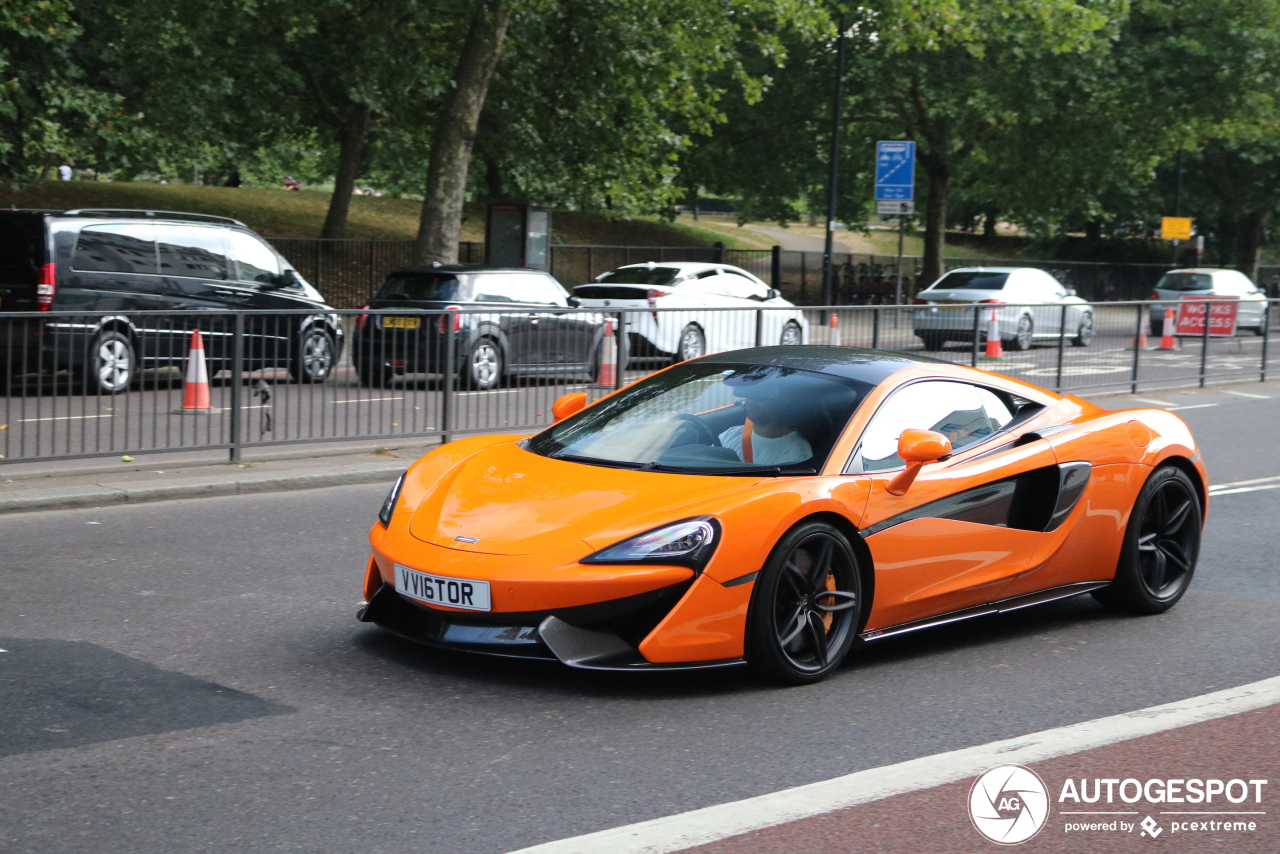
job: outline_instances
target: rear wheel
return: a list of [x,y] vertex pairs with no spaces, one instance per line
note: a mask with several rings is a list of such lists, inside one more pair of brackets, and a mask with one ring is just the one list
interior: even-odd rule
[[104,330],[95,337],[78,372],[79,385],[85,393],[113,395],[125,392],[138,375],[137,359],[133,345],[127,335],[113,330]]
[[1111,584],[1092,593],[1098,601],[1111,607],[1139,614],[1155,614],[1168,610],[1183,596],[1193,577],[1200,543],[1202,515],[1199,496],[1189,476],[1176,466],[1167,465],[1156,470],[1145,483],[1135,502],[1125,536],[1115,578]]
[[1082,317],[1076,333],[1072,340],[1073,346],[1080,347],[1088,347],[1094,336],[1094,322],[1092,312],[1086,312]]
[[691,323],[684,327],[680,335],[677,352],[674,361],[679,362],[701,357],[706,354],[706,340],[702,329],[697,325]]
[[497,342],[484,337],[471,346],[461,372],[461,380],[464,387],[473,390],[489,390],[497,387],[501,382],[503,370],[503,357],[501,349]]
[[780,341],[780,344],[784,346],[798,345],[802,344],[802,332],[800,326],[794,322],[788,322],[783,329]]
[[928,332],[924,333],[917,333],[923,343],[924,350],[940,350],[944,348],[947,342],[946,337],[936,332]]
[[1031,348],[1034,338],[1034,323],[1031,315],[1025,314],[1019,318],[1014,336],[1009,341],[1008,345],[1009,349],[1017,351],[1024,351]]
[[761,677],[786,684],[802,684],[820,681],[842,663],[855,639],[863,611],[861,581],[853,548],[840,530],[824,522],[811,522],[798,525],[778,542],[756,581],[749,610],[747,630],[747,661],[752,670]]

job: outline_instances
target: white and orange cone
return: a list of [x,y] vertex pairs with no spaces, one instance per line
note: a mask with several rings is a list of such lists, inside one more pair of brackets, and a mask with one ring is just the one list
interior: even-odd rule
[[175,414],[211,414],[221,411],[211,406],[209,377],[202,337],[199,328],[193,330],[187,363],[184,388],[183,408],[173,410]]
[[1178,350],[1177,340],[1174,336],[1176,322],[1173,308],[1167,306],[1165,310],[1161,342],[1158,349],[1163,350]]
[[1148,336],[1145,329],[1136,334],[1133,343],[1133,348],[1138,349],[1148,349],[1149,345]]
[[832,346],[841,346],[841,337],[838,313],[832,312],[829,317],[829,327],[828,344]]
[[615,386],[617,381],[617,346],[613,328],[613,320],[606,321],[604,336],[601,343],[600,354],[596,384],[604,386]]
[[984,357],[988,359],[998,359],[1004,356],[1000,332],[997,310],[992,307],[989,320]]

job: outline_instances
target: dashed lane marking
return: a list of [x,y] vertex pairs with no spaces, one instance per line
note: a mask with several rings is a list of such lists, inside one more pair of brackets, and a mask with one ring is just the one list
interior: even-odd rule
[[663,854],[905,793],[932,788],[979,774],[995,765],[1026,765],[1280,703],[1280,676],[1180,701],[864,771],[761,796],[521,849],[513,854],[596,854],[602,850],[615,854]]
[[1242,392],[1228,389],[1224,389],[1223,391],[1228,394],[1251,399],[1270,400],[1271,396],[1258,394]]
[[1167,411],[1177,411],[1207,408],[1215,407],[1219,404],[1213,403],[1207,404],[1199,404],[1189,405],[1173,406],[1167,407]]

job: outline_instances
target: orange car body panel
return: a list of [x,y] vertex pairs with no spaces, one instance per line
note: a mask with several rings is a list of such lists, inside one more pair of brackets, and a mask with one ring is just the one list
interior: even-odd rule
[[[1108,412],[1076,397],[1057,395],[1010,378],[946,364],[918,364],[901,369],[874,388],[853,415],[819,474],[805,477],[737,477],[690,475],[608,468],[548,458],[519,447],[520,436],[476,436],[441,446],[410,466],[390,525],[373,524],[364,589],[366,600],[395,579],[395,563],[436,575],[489,581],[494,615],[579,607],[693,582],[637,648],[652,663],[708,662],[742,658],[753,574],[762,568],[776,542],[799,521],[820,513],[846,520],[850,529],[862,532],[872,558],[874,597],[865,630],[881,629],[1048,588],[1113,578],[1131,505],[1152,469],[1170,459],[1195,472],[1204,496],[1208,480],[1189,429],[1178,416],[1158,410]],[[1012,430],[925,465],[905,495],[891,495],[886,487],[900,471],[844,474],[859,437],[881,403],[905,383],[928,378],[975,382],[1040,403],[1045,409]],[[1068,518],[1050,533],[944,518],[910,518],[879,530],[874,526],[951,495],[1022,473],[1077,460],[1092,462],[1091,479]],[[653,528],[694,516],[714,517],[722,529],[716,552],[700,573],[683,566],[581,564],[589,554]],[[1049,427],[1056,430],[1015,447],[1010,440]]]

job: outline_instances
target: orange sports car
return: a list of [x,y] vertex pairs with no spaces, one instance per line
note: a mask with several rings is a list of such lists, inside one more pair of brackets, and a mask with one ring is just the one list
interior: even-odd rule
[[533,436],[485,435],[448,443],[422,457],[397,481],[373,526],[360,618],[425,644],[491,654],[557,660],[573,667],[607,670],[703,668],[745,664],[769,679],[798,684],[822,679],[840,664],[854,646],[933,626],[1088,593],[1106,605],[1144,614],[1165,611],[1184,594],[1193,576],[1207,504],[1206,475],[1188,425],[1170,412],[1147,409],[1112,412],[999,375],[916,356],[840,347],[782,346],[728,352],[677,364],[587,405],[581,392],[556,401],[556,424]]

